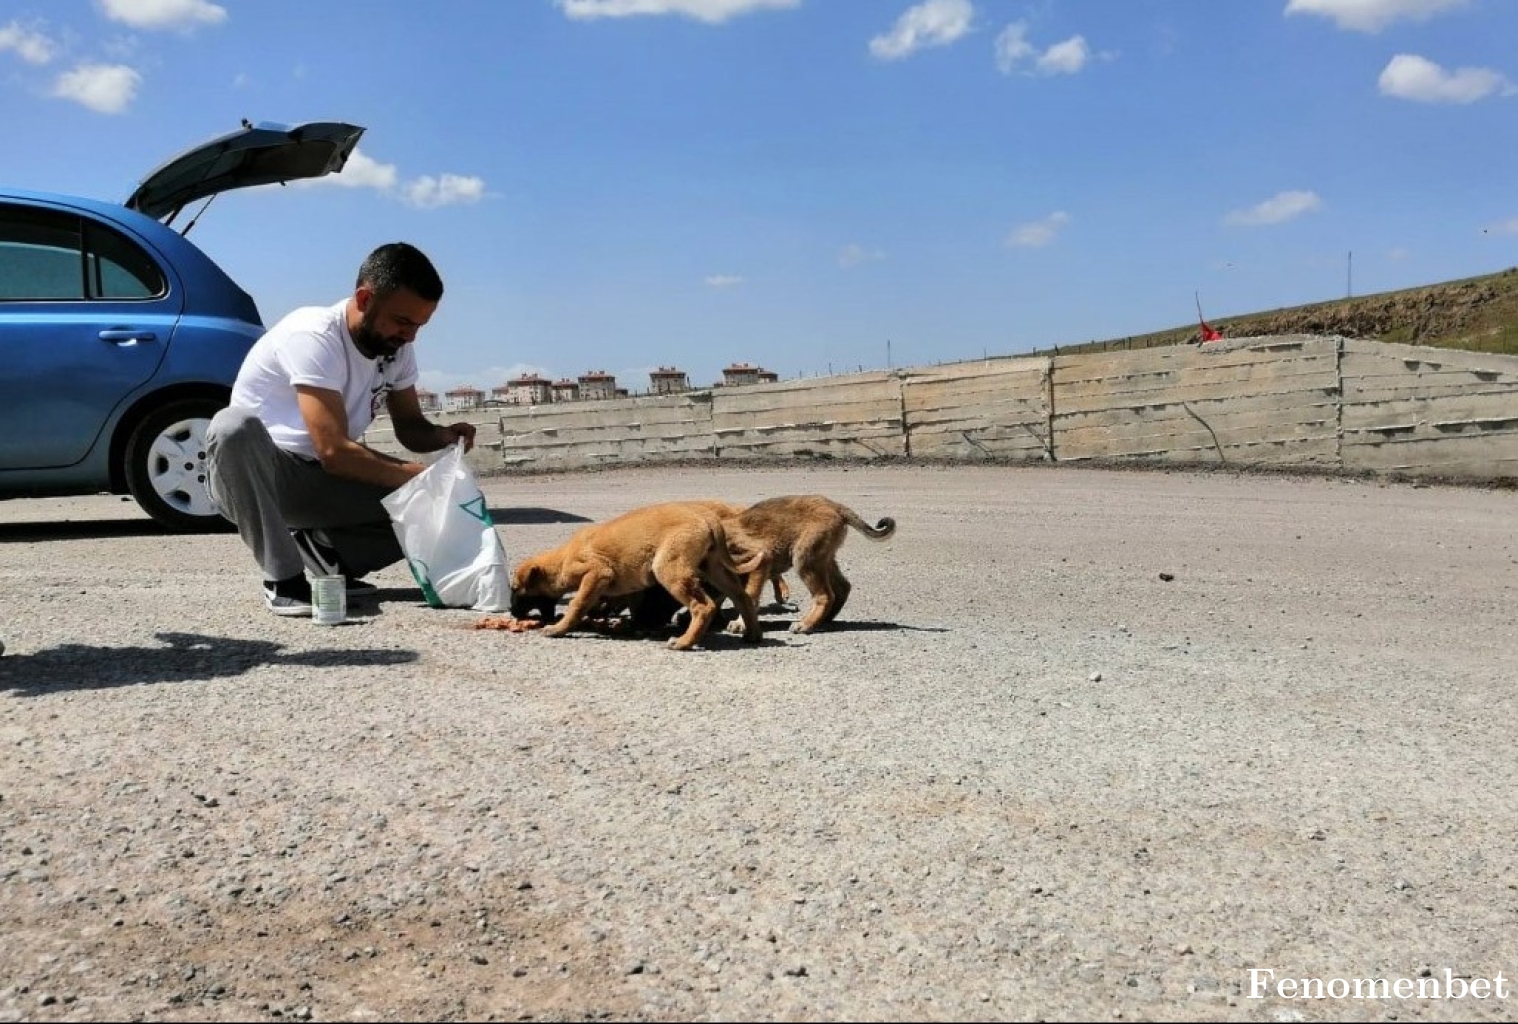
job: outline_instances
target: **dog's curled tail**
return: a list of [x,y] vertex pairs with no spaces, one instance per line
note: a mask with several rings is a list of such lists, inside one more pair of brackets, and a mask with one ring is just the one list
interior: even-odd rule
[[895,520],[890,517],[882,517],[873,528],[864,520],[851,510],[841,505],[839,511],[850,526],[872,540],[885,540],[894,534],[896,526]]
[[713,552],[724,566],[738,575],[746,575],[759,567],[762,563],[764,552],[730,547],[727,533],[720,519],[709,519],[708,523],[713,542]]

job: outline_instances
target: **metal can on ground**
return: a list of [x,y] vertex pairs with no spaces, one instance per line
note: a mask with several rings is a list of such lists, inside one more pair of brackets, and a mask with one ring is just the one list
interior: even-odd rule
[[312,605],[312,618],[317,624],[328,625],[340,624],[346,621],[347,614],[346,599],[346,581],[343,575],[331,575],[311,577]]

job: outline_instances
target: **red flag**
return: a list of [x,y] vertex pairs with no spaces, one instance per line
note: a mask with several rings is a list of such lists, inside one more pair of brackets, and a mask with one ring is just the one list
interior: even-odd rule
[[1207,324],[1205,320],[1201,320],[1201,341],[1204,343],[1223,339],[1222,333]]

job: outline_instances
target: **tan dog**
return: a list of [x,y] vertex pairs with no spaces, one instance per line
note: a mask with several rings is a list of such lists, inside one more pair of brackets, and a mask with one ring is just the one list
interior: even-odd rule
[[705,635],[718,608],[702,583],[709,582],[717,592],[732,599],[740,612],[744,639],[756,643],[762,636],[754,601],[747,595],[741,575],[754,569],[754,564],[735,565],[730,556],[721,517],[715,512],[682,502],[668,502],[635,509],[611,520],[582,527],[563,544],[522,561],[512,575],[513,602],[575,593],[561,618],[542,632],[549,636],[561,636],[574,628],[604,600],[641,591],[658,583],[690,611],[690,626],[668,645],[675,650],[687,650]]
[[[591,618],[610,618],[625,614],[629,625],[638,632],[651,632],[669,627],[671,618],[683,605],[663,587],[657,583],[642,591],[603,599],[597,607],[589,613]],[[675,502],[715,515],[724,520],[738,516],[743,510],[741,506],[715,499],[689,499]],[[776,574],[772,580],[776,603],[784,604],[788,598],[789,590],[781,575]],[[719,612],[723,602],[718,598]],[[552,618],[551,610],[544,618]]]
[[[713,513],[726,521],[741,515],[743,508],[725,501],[706,499],[694,499],[680,503],[690,505]],[[785,604],[789,598],[789,588],[783,578],[784,567],[770,574],[768,578],[772,585],[774,599],[777,604]],[[756,604],[762,591],[762,587],[751,595]]]
[[884,540],[894,534],[895,521],[884,517],[873,528],[846,506],[818,494],[769,498],[750,506],[734,518],[724,520],[732,557],[754,567],[748,571],[745,584],[748,598],[755,605],[767,579],[776,578],[793,565],[814,599],[806,615],[791,626],[791,632],[809,633],[819,625],[833,621],[844,606],[852,588],[837,566],[837,554],[851,526],[872,540]]

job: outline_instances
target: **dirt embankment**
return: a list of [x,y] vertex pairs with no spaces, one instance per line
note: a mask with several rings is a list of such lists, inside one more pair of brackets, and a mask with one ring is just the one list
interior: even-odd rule
[[1484,321],[1486,313],[1507,294],[1489,280],[1457,283],[1283,310],[1227,321],[1230,335],[1241,336],[1307,333],[1353,337],[1418,344],[1468,333]]

